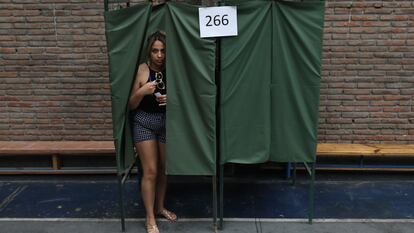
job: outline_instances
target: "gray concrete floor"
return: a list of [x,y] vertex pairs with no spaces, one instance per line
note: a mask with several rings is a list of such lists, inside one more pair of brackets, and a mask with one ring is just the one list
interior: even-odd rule
[[[213,232],[232,233],[294,233],[299,232],[312,233],[410,233],[414,232],[414,221],[397,221],[387,220],[387,222],[378,222],[370,221],[362,222],[358,221],[354,222],[348,222],[344,220],[336,222],[316,222],[310,225],[305,222],[269,222],[258,219],[254,220],[238,221],[225,221],[223,229],[216,231],[213,226],[211,221],[181,221],[174,223],[164,222],[159,222],[160,233],[211,233]],[[121,232],[119,220],[70,220],[66,219],[56,220],[6,220],[4,219],[0,221],[0,233],[116,233]],[[145,233],[145,230],[143,221],[127,221],[126,228],[126,233]]]

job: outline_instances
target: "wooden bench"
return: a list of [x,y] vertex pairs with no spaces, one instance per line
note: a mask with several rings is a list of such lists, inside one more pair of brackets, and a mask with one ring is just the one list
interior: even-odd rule
[[[345,157],[343,156],[352,157],[359,157],[359,163],[357,166],[349,167],[341,167],[340,165],[336,166],[336,169],[345,170],[374,170],[405,171],[414,171],[414,164],[409,164],[402,166],[394,165],[396,166],[385,165],[376,165],[368,166],[364,164],[364,158],[414,158],[414,144],[347,144],[325,143],[319,143],[317,147],[317,157],[339,157]],[[328,167],[318,167],[317,170],[324,169],[331,169]],[[335,169],[335,166],[331,167]]]
[[111,141],[0,141],[0,157],[38,156],[50,156],[51,167],[47,168],[37,168],[31,169],[18,167],[16,168],[4,166],[4,163],[0,168],[0,174],[49,174],[53,173],[58,174],[69,173],[73,174],[84,173],[116,173],[116,168],[115,166],[109,169],[90,168],[74,169],[61,169],[61,158],[64,156],[113,156],[115,159],[115,154],[114,143]]
[[[61,169],[61,158],[64,156],[111,156],[115,157],[114,145],[112,141],[0,141],[0,157],[39,156],[46,156],[50,157],[51,167],[31,169],[27,168],[0,166],[0,174],[63,174],[71,173],[75,174],[80,173],[116,173],[115,166],[109,169],[103,169],[86,167],[82,169]],[[325,143],[319,143],[317,147],[317,157],[338,157],[338,161],[342,157],[347,156],[360,158],[358,166],[348,167],[341,166],[340,164],[335,164],[331,167],[317,167],[318,170],[327,170],[331,169],[340,170],[385,170],[414,171],[414,164],[405,166],[395,167],[378,166],[374,167],[364,166],[363,159],[367,157],[401,157],[414,158],[414,145],[410,144],[347,144]]]

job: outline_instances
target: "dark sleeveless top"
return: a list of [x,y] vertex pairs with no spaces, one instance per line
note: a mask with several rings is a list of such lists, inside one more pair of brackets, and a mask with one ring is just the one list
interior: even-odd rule
[[[152,95],[145,95],[143,99],[141,101],[137,109],[150,113],[165,113],[166,109],[166,106],[159,106],[159,103],[157,102],[154,94],[150,94]],[[159,85],[156,86],[156,91],[155,89],[154,93],[159,92],[162,94],[166,94],[166,74],[165,69],[161,72],[163,77],[162,80],[165,86],[165,89],[160,89],[158,86],[162,87]],[[156,79],[155,75],[156,71],[155,71],[150,68],[149,69],[149,76],[147,82],[151,82],[155,80]]]

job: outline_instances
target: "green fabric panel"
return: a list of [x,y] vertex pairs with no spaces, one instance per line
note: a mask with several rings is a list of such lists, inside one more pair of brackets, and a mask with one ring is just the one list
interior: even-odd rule
[[199,38],[198,7],[189,5],[169,2],[166,17],[167,47],[167,93],[168,97],[167,108],[167,173],[174,175],[214,175],[216,166],[216,122],[215,116],[216,88],[214,80],[215,76],[215,40]]
[[136,5],[132,7],[104,13],[105,21],[107,45],[109,61],[109,75],[111,92],[112,108],[113,133],[115,144],[118,173],[123,173],[129,166],[133,164],[135,160],[135,156],[129,123],[128,110],[128,103],[129,95],[135,75],[136,67],[144,39],[147,24],[149,19],[151,6],[148,4]]
[[271,58],[271,2],[263,2],[257,1],[237,4],[238,24],[238,36],[221,38],[221,96],[220,103],[221,119],[220,135],[221,165],[227,162],[240,163],[257,163],[269,161],[270,131],[270,100]]
[[319,1],[313,2],[307,1],[305,2],[273,2],[273,9],[273,63],[271,92],[272,106],[272,116],[271,161],[313,162],[316,156],[317,131],[321,69],[322,40],[324,17],[324,2]]
[[165,31],[165,16],[167,9],[167,8],[166,4],[163,4],[152,7],[151,15],[147,28],[145,36],[145,39],[142,50],[143,51],[140,57],[140,63],[146,62],[147,58],[147,54],[146,50],[147,46],[147,38],[153,33],[157,30],[160,30]]

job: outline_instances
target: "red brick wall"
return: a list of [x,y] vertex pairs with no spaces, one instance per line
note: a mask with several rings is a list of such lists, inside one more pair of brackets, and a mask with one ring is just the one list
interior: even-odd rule
[[[0,140],[112,140],[111,109],[108,80],[107,59],[103,19],[103,0],[0,0]],[[323,76],[321,88],[321,100],[319,130],[319,140],[327,142],[355,142],[374,143],[383,142],[414,143],[414,109],[412,105],[414,89],[414,1],[408,0],[403,1],[393,0],[375,1],[328,0],[327,4],[323,56]]]
[[319,140],[327,142],[382,143],[414,143],[414,109],[413,105],[414,83],[414,1],[410,0],[359,1],[341,0],[327,1],[323,57],[323,75],[321,92],[319,134]]
[[1,140],[112,140],[111,109],[108,80],[106,45],[104,33],[103,13],[103,6],[102,1],[85,0],[75,0],[71,1],[61,0],[0,0],[0,136]]

